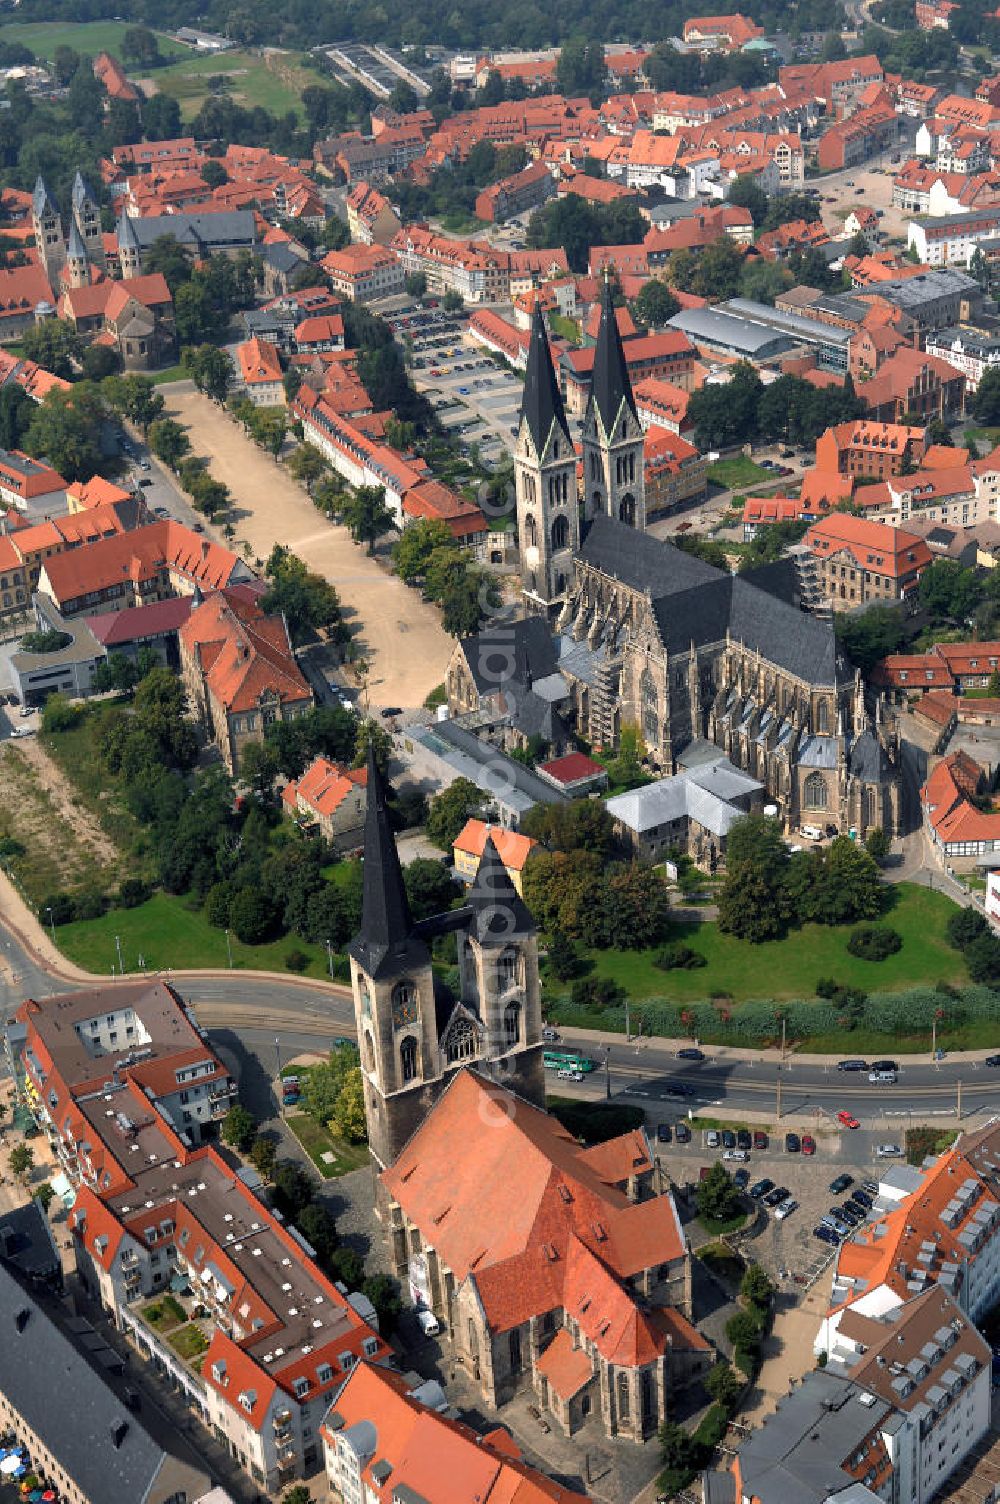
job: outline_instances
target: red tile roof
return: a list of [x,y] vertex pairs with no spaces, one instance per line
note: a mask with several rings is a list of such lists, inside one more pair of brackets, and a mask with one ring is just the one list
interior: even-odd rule
[[220,591],[193,610],[179,632],[183,648],[200,665],[210,696],[231,714],[256,709],[263,693],[275,693],[282,704],[312,702],[312,693],[297,665],[282,617],[266,615],[257,603],[233,591]]
[[539,765],[539,770],[558,782],[564,784],[572,784],[578,781],[598,776],[605,771],[602,765],[580,752],[573,752]]

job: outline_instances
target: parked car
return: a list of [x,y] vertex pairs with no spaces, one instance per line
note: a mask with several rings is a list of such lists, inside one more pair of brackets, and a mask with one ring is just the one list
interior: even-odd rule
[[843,1072],[862,1072],[869,1069],[866,1061],[859,1058],[853,1058],[840,1061],[837,1066],[837,1070]]
[[402,714],[402,708],[398,706],[387,706],[382,709],[381,713],[382,719],[388,719],[393,718]]
[[676,1052],[678,1059],[685,1059],[695,1061],[702,1061],[706,1059],[705,1053],[697,1047],[683,1047]]
[[851,1130],[857,1130],[860,1126],[859,1120],[847,1110],[841,1110],[836,1114],[837,1121],[840,1125]]
[[868,1079],[870,1084],[895,1084],[897,1080],[897,1074],[893,1071],[880,1071],[872,1070],[869,1074]]
[[418,1308],[417,1313],[417,1318],[422,1334],[427,1337],[439,1335],[440,1329],[439,1323],[433,1312],[424,1308]]
[[872,1072],[889,1072],[897,1074],[899,1069],[897,1062],[888,1059],[873,1061],[870,1068]]
[[994,1068],[1000,1067],[1000,1054],[995,1054],[985,1058],[984,1063],[985,1067]]
[[559,1031],[551,1025],[543,1027],[542,1033],[543,1040],[549,1042],[558,1042],[561,1037]]
[[835,1247],[839,1245],[840,1240],[832,1229],[822,1224],[820,1224],[813,1229],[813,1237],[822,1241],[828,1245]]
[[798,1153],[801,1149],[801,1140],[799,1135],[793,1132],[790,1132],[785,1134],[785,1151],[789,1153]]
[[861,1184],[864,1191],[874,1199],[878,1194],[879,1189],[877,1181],[871,1180],[864,1180]]
[[670,1143],[672,1138],[671,1128],[669,1124],[661,1122],[657,1126],[656,1134],[658,1142],[665,1143]]
[[735,1149],[737,1144],[736,1135],[734,1131],[730,1129],[723,1129],[721,1135],[722,1146],[726,1149]]
[[733,1148],[731,1149],[726,1149],[723,1154],[723,1160],[729,1162],[736,1162],[741,1163],[746,1161],[749,1157],[747,1151],[739,1148]]
[[858,1205],[867,1210],[872,1208],[874,1197],[862,1188],[858,1188],[851,1192],[851,1199],[855,1201]]
[[738,1148],[749,1151],[752,1146],[752,1140],[750,1132],[745,1129],[739,1129],[736,1136]]
[[833,1217],[842,1221],[852,1228],[863,1218],[859,1210],[852,1205],[837,1206],[830,1207],[830,1213]]
[[744,1167],[735,1171],[733,1175],[733,1181],[735,1186],[741,1191],[745,1191],[749,1182],[750,1173],[748,1169]]
[[762,1130],[755,1130],[753,1133],[753,1148],[757,1150],[766,1150],[768,1147],[768,1136],[766,1132]]
[[838,1195],[843,1191],[853,1184],[853,1176],[847,1173],[842,1173],[835,1178],[829,1185],[829,1190],[833,1195]]
[[898,1144],[888,1142],[877,1145],[876,1154],[877,1158],[896,1158],[902,1156],[903,1151]]
[[749,1193],[752,1199],[761,1200],[769,1192],[774,1188],[774,1181],[765,1177],[754,1184],[750,1189]]
[[803,1134],[801,1140],[801,1152],[807,1156],[813,1156],[816,1152],[816,1144],[812,1135],[808,1134]]
[[717,1130],[712,1129],[706,1132],[706,1147],[714,1149],[719,1147],[720,1143],[720,1136]]
[[774,1216],[777,1221],[782,1221],[798,1209],[799,1203],[793,1199],[789,1198],[781,1203],[775,1210]]
[[781,1186],[775,1187],[762,1198],[765,1205],[771,1208],[777,1207],[782,1202],[790,1197],[790,1192],[787,1187]]
[[685,1123],[681,1122],[676,1124],[674,1129],[676,1141],[685,1144],[691,1142],[692,1137],[691,1128]]

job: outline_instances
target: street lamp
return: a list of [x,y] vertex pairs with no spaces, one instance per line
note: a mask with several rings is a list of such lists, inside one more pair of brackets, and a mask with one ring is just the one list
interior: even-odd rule
[[230,930],[227,928],[225,932],[226,937],[228,960],[229,969],[233,969],[233,961]]
[[123,976],[124,974],[124,966],[122,957],[121,942],[120,936],[116,933],[115,938],[119,968],[119,974]]
[[46,909],[49,919],[51,933],[53,946],[56,945],[55,931],[54,927],[53,910],[51,905],[47,905]]
[[329,975],[332,981],[334,976],[331,941],[328,938],[325,942],[327,953]]

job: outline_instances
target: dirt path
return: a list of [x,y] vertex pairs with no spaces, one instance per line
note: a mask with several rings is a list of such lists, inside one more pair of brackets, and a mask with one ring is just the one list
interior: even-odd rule
[[31,887],[35,895],[90,886],[103,887],[117,872],[122,855],[54,761],[35,740],[26,739],[0,745],[0,831],[17,839],[28,855],[20,860],[31,865]]
[[249,540],[257,557],[266,558],[275,542],[283,543],[335,586],[359,650],[370,664],[369,691],[372,704],[418,708],[432,688],[442,683],[453,643],[441,627],[438,611],[355,545],[346,529],[326,522],[286,471],[258,448],[219,407],[200,394],[186,381],[165,386],[166,414],[187,426],[194,453],[207,456],[214,476],[228,485],[237,501],[236,538]]
[[793,1305],[784,1304],[781,1296],[771,1332],[764,1345],[762,1367],[746,1407],[736,1418],[753,1429],[776,1409],[778,1401],[789,1394],[791,1382],[800,1380],[803,1374],[814,1366],[813,1342],[829,1304],[832,1276],[831,1267],[800,1302]]
[[118,848],[89,809],[63,771],[44,749],[36,738],[22,740],[19,749],[54,807],[57,815],[73,827],[80,842],[88,848],[97,860],[108,863],[118,861],[120,854]]

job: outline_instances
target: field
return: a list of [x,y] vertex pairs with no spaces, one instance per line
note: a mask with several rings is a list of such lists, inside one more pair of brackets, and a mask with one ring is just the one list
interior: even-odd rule
[[249,107],[260,106],[278,115],[293,111],[301,115],[300,93],[303,88],[320,82],[320,75],[307,66],[297,53],[270,53],[265,58],[241,50],[206,56],[186,51],[179,61],[152,73],[157,89],[178,99],[184,119],[192,119],[209,95],[208,78],[222,77],[228,80],[227,95],[237,103]]
[[78,891],[90,888],[104,888],[117,877],[121,852],[100,821],[91,813],[86,801],[65,778],[34,737],[21,742],[6,741],[0,751],[0,836],[16,841],[22,849],[21,853],[5,860],[5,865],[35,907],[56,890]]
[[752,998],[801,998],[813,995],[817,979],[833,976],[841,984],[870,991],[896,991],[943,981],[959,983],[967,980],[964,961],[945,939],[945,925],[955,906],[946,896],[914,885],[902,884],[896,889],[897,903],[885,920],[903,936],[902,949],[882,963],[865,962],[848,954],[846,945],[852,926],[829,927],[810,924],[789,932],[785,939],[754,945],[721,933],[714,922],[677,926],[672,938],[680,939],[707,958],[706,967],[690,971],[660,971],[652,963],[656,951],[593,951],[596,974],[613,978],[635,999],[658,997],[688,1002],[725,992],[736,1002]]
[[727,489],[732,489],[776,483],[780,478],[775,473],[759,466],[745,456],[736,456],[731,458],[717,461],[708,467],[707,476],[709,481]]
[[[9,23],[0,28],[0,39],[10,43],[17,42],[29,48],[40,59],[51,60],[59,46],[66,45],[85,55],[94,56],[101,51],[110,51],[120,58],[121,40],[131,22],[106,20],[75,24],[68,22]],[[188,48],[161,33],[156,33],[160,52],[165,56],[178,56],[193,55]]]
[[[76,921],[57,928],[56,941],[65,955],[83,969],[100,974],[109,973],[117,967],[116,935],[119,939],[126,973],[140,970],[140,956],[147,971],[199,968],[226,968],[229,963],[225,931],[211,926],[199,908],[191,908],[184,898],[156,892],[148,901],[132,909],[115,909],[94,920]],[[284,972],[286,955],[298,950],[311,958],[304,975],[319,977],[326,974],[327,962],[325,948],[290,936],[257,946],[244,945],[231,935],[233,969],[256,969]]]

